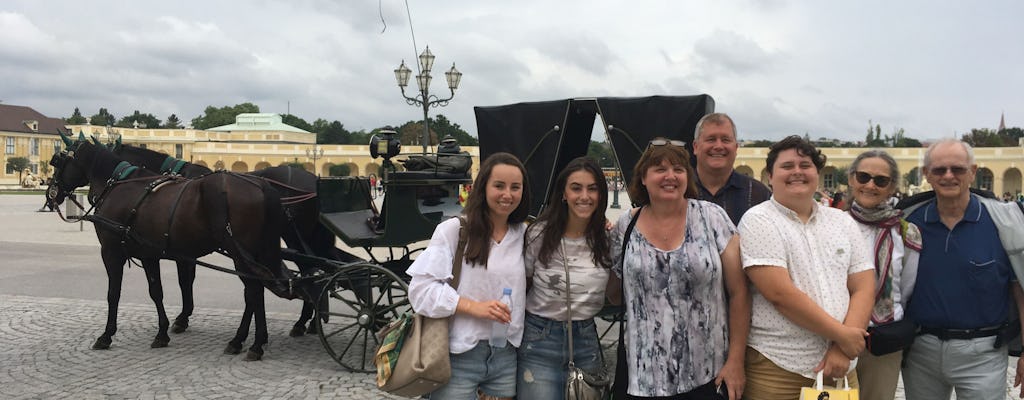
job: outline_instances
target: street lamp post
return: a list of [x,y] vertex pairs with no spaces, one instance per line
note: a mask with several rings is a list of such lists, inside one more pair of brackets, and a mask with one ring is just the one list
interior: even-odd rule
[[422,106],[424,131],[422,141],[423,153],[427,153],[427,147],[429,143],[428,112],[430,107],[446,106],[450,100],[454,97],[454,93],[457,89],[461,79],[462,73],[458,71],[453,63],[451,69],[445,72],[446,79],[450,92],[450,97],[443,99],[429,93],[429,88],[432,78],[430,74],[435,57],[430,51],[429,46],[418,56],[420,73],[415,77],[420,93],[412,97],[406,96],[405,91],[411,72],[403,60],[399,68],[394,70],[397,83],[401,90],[403,96],[409,105]]
[[317,160],[324,156],[324,149],[316,144],[314,144],[313,148],[305,150],[307,158],[312,158],[314,170],[315,174],[319,177],[320,173],[317,167]]

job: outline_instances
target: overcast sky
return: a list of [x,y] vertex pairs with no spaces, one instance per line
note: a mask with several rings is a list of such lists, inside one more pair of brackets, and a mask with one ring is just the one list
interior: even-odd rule
[[341,121],[351,131],[422,119],[422,109],[405,104],[395,83],[393,71],[403,59],[415,70],[415,57],[427,44],[436,56],[433,93],[448,94],[442,72],[454,63],[465,76],[451,105],[436,110],[475,135],[477,128],[471,107],[581,97],[710,94],[720,110],[734,117],[742,139],[778,139],[791,133],[862,141],[870,119],[886,134],[901,126],[909,137],[924,139],[952,136],[976,128],[996,128],[1003,112],[1009,126],[1024,126],[1024,1],[1014,0],[976,2],[935,0],[833,2],[769,0],[727,1],[408,1],[417,48],[413,44],[405,1],[337,0],[239,1],[226,0],[139,2],[99,0],[7,0],[0,3],[0,102],[31,107],[51,117],[68,117],[76,106],[88,117],[104,106],[118,118],[137,110],[165,119],[171,113],[188,122],[206,107],[253,102],[264,112],[290,112],[311,122],[318,118]]

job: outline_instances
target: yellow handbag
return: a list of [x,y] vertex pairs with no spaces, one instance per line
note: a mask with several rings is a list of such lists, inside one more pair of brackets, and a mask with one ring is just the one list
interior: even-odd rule
[[839,388],[825,387],[823,384],[823,372],[819,371],[817,374],[814,387],[805,387],[801,388],[800,400],[859,400],[859,389],[849,387],[849,382],[848,378],[844,378],[844,388],[840,389]]

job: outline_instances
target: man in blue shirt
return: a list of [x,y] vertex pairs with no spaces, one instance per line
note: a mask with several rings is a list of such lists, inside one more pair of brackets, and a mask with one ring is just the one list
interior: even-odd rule
[[722,112],[705,115],[698,123],[695,130],[694,149],[699,199],[712,202],[722,207],[726,211],[734,225],[738,225],[740,218],[751,207],[769,199],[772,193],[764,184],[750,177],[737,173],[734,168],[738,145],[735,125],[730,117]]
[[[955,138],[934,143],[925,153],[924,168],[927,180],[934,189],[935,198],[909,210],[908,220],[920,228],[923,243],[915,287],[906,314],[923,328],[906,356],[903,374],[907,399],[948,399],[955,388],[958,399],[1004,399],[1006,395],[1007,351],[1002,335],[1008,322],[1010,301],[1015,301],[1019,310],[1024,310],[1024,296],[1007,253],[1000,239],[1000,229],[1024,229],[1019,226],[1006,228],[992,218],[988,204],[969,193],[977,168],[971,147]],[[1024,370],[1024,362],[1018,361],[1018,382]]]

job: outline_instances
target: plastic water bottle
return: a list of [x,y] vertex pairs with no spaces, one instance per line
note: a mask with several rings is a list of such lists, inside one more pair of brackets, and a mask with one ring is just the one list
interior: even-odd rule
[[[508,329],[509,325],[505,323],[494,321],[492,324],[492,332],[489,341],[490,346],[501,348],[505,347],[508,337]],[[499,301],[509,307],[509,311],[512,309],[511,288],[504,288],[501,297]]]

